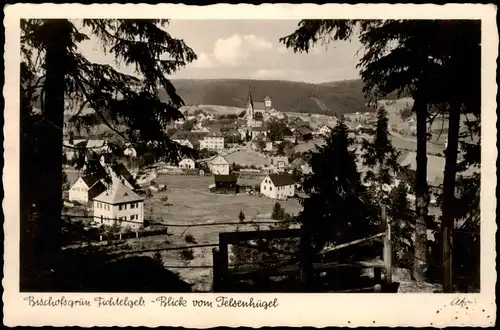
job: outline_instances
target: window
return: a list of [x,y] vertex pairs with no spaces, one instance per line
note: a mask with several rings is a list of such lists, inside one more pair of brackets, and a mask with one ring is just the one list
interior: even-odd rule
[[135,206],[135,203],[131,203],[130,207],[131,206],[130,208],[132,209],[135,208],[136,204]]
[[123,205],[119,205],[119,210],[122,210],[123,209]]

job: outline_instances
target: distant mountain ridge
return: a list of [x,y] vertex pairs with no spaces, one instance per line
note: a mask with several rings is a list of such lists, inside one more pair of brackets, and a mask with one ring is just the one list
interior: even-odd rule
[[[330,115],[359,112],[370,112],[375,110],[366,106],[366,100],[362,91],[363,85],[361,79],[330,82],[317,84],[299,82],[272,80],[228,79],[173,79],[172,82],[179,94],[187,105],[217,105],[233,107],[246,107],[248,99],[248,90],[252,92],[253,101],[263,101],[266,96],[271,97],[273,106],[276,110],[284,112],[294,112],[326,114]],[[167,99],[166,93],[162,90],[161,95],[163,101]]]

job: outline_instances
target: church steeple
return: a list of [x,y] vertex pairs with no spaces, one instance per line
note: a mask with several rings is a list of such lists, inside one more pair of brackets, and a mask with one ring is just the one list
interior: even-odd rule
[[249,87],[248,94],[248,106],[249,104],[252,108],[253,110],[253,105],[254,107],[251,91],[251,87]]

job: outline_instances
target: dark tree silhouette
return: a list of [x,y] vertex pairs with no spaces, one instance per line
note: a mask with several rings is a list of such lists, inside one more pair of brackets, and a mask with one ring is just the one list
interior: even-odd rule
[[[26,181],[21,186],[21,208],[30,210],[38,215],[33,224],[37,230],[31,230],[26,222],[30,217],[25,213],[22,228],[31,232],[22,234],[22,246],[36,254],[35,259],[43,262],[45,268],[56,257],[61,245],[61,186],[62,144],[64,124],[65,99],[76,100],[80,109],[74,109],[78,115],[85,106],[95,110],[95,118],[136,147],[143,145],[160,150],[166,158],[178,158],[184,153],[189,153],[188,148],[180,148],[165,135],[165,124],[182,116],[178,109],[184,104],[166,76],[197,58],[194,52],[180,40],[174,38],[165,30],[168,20],[142,20],[88,19],[77,22],[65,19],[30,19],[21,21],[21,66],[24,77],[21,81],[21,94],[23,113],[32,120],[33,106],[40,103],[40,120],[25,128],[23,133],[33,139],[43,137],[43,143],[39,143],[36,151],[30,148],[30,142],[23,140],[21,146],[23,162],[33,157],[36,152],[43,156],[33,170],[39,178],[37,183]],[[80,31],[80,27],[85,27],[98,39],[104,51],[114,55],[117,61],[135,67],[137,76],[122,74],[109,65],[92,63],[79,53],[77,45],[90,37]],[[84,116],[75,116],[67,122],[75,125],[86,124]],[[161,102],[159,98],[160,87],[170,96],[167,103]],[[43,191],[25,192],[41,187]],[[125,128],[121,130],[117,129],[118,125]],[[21,260],[27,264],[29,260]]]
[[[412,111],[416,113],[417,131],[416,211],[414,276],[418,280],[424,280],[427,267],[427,230],[426,226],[430,197],[427,180],[427,119],[430,114],[432,119],[436,117],[429,109],[432,104],[440,112],[450,112],[450,136],[453,142],[448,141],[447,156],[445,171],[442,227],[443,247],[444,291],[451,292],[451,258],[450,251],[453,216],[453,198],[456,175],[456,157],[458,146],[458,130],[460,119],[460,109],[477,113],[480,92],[480,22],[471,20],[464,21],[442,20],[305,20],[300,22],[297,31],[279,40],[297,52],[308,52],[310,46],[322,41],[349,40],[358,28],[359,38],[365,50],[359,62],[365,93],[373,100],[396,92],[400,95],[410,95],[415,100]],[[465,46],[467,51],[462,52]]]

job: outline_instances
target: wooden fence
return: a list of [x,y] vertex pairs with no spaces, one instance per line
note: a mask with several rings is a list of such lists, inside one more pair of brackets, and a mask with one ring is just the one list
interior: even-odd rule
[[[213,249],[213,292],[227,292],[232,284],[242,280],[285,275],[300,274],[301,284],[304,288],[309,287],[309,279],[306,275],[306,269],[312,269],[313,273],[326,272],[343,267],[372,268],[374,273],[375,286],[370,288],[356,289],[352,292],[380,292],[382,283],[389,286],[392,282],[392,254],[391,229],[385,215],[384,207],[382,216],[386,226],[385,231],[372,236],[360,239],[347,243],[334,246],[324,250],[320,254],[324,255],[338,250],[368,242],[377,239],[383,238],[383,260],[362,261],[345,263],[331,262],[313,263],[300,253],[295,257],[264,268],[238,269],[229,267],[229,245],[241,245],[241,242],[263,239],[286,238],[299,238],[303,247],[305,235],[303,229],[291,229],[259,231],[225,232],[219,233],[219,247]],[[382,282],[382,270],[386,274]]]

